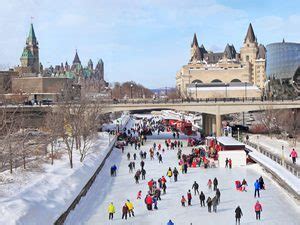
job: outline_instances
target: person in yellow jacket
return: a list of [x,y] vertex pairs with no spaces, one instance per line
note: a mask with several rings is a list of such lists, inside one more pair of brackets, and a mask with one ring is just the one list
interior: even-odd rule
[[115,205],[114,207],[113,202],[111,202],[108,207],[109,219],[109,220],[113,220],[113,215],[115,212]]
[[127,200],[126,204],[128,208],[129,217],[131,217],[131,214],[134,218],[134,210],[133,212],[134,207],[132,202],[129,201],[131,200]]
[[173,174],[171,169],[170,166],[167,172],[167,176],[169,177],[171,183],[171,178]]

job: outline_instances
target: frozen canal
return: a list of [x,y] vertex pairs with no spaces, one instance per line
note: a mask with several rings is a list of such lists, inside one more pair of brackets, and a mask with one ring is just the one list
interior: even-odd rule
[[[127,156],[127,152],[132,153],[137,152],[136,168],[139,168],[140,158],[137,151],[130,147],[126,147],[123,155],[119,149],[114,150],[89,192],[67,219],[66,224],[73,225],[73,224],[108,225],[113,224],[117,225],[121,224],[138,225],[165,225],[170,218],[177,225],[197,225],[201,224],[210,225],[226,225],[235,224],[235,217],[234,210],[239,204],[244,214],[241,220],[241,224],[285,225],[300,225],[300,213],[299,206],[276,184],[263,174],[267,190],[261,192],[261,198],[259,199],[262,204],[263,209],[262,214],[262,220],[258,222],[255,220],[254,205],[256,201],[253,196],[254,192],[253,185],[255,181],[262,173],[261,168],[257,165],[235,168],[231,170],[223,168],[208,169],[198,168],[189,169],[186,175],[179,174],[178,182],[176,183],[167,181],[167,194],[162,196],[162,201],[158,201],[158,210],[148,212],[143,200],[148,189],[147,183],[152,177],[156,180],[163,175],[165,176],[169,167],[173,168],[178,166],[176,151],[172,150],[166,151],[163,155],[163,164],[159,164],[157,159],[152,161],[147,157],[145,161],[146,179],[139,184],[135,184],[134,175],[129,173]],[[200,184],[199,191],[203,190],[206,197],[214,197],[214,192],[208,190],[206,185],[208,180],[215,177],[219,180],[219,186],[221,193],[221,202],[216,213],[207,213],[207,207],[203,208],[200,207],[198,196],[193,195],[192,206],[188,207],[181,207],[180,200],[181,196],[185,195],[195,181]],[[130,218],[126,221],[121,219],[121,215],[122,207],[128,198],[133,202],[135,209],[135,218]],[[248,181],[248,192],[240,192],[235,190],[234,181],[243,179],[244,178]],[[115,204],[116,210],[113,221],[108,221],[108,205],[111,201]],[[144,151],[148,151],[153,142],[160,143],[164,146],[164,139],[157,140],[148,140],[145,145],[140,148]],[[116,178],[110,178],[110,168],[115,163],[119,169]],[[142,190],[143,195],[141,200],[136,199],[139,190]],[[189,153],[192,149],[185,147],[183,151]]]

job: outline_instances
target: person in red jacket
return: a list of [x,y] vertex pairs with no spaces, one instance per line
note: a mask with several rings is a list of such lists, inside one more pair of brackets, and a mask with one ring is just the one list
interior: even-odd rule
[[295,149],[293,148],[290,154],[290,157],[292,157],[293,164],[295,164],[296,163],[297,153]]
[[190,190],[188,190],[187,196],[188,202],[188,206],[191,206],[192,195]]
[[257,201],[254,207],[256,215],[256,220],[260,220],[260,218],[262,210],[262,205],[258,202],[260,201]]
[[151,179],[148,183],[149,190],[152,191],[153,185],[153,179]]
[[152,197],[149,195],[147,195],[145,199],[145,203],[147,207],[147,208],[149,211],[152,210]]

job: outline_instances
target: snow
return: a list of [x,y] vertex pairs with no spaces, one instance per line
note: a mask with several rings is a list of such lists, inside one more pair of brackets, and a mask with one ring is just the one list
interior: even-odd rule
[[[258,224],[267,225],[280,225],[284,224],[295,225],[299,225],[300,215],[299,206],[286,193],[284,189],[275,184],[273,180],[261,171],[261,167],[257,164],[249,166],[237,167],[232,169],[218,168],[210,169],[196,168],[190,169],[186,175],[179,174],[179,180],[177,183],[167,181],[167,194],[162,196],[162,201],[158,201],[158,211],[147,211],[143,199],[147,190],[147,181],[152,178],[157,179],[166,173],[169,167],[173,168],[178,166],[176,152],[178,151],[168,150],[163,154],[163,164],[159,164],[157,159],[150,161],[150,159],[145,159],[146,180],[136,185],[133,178],[134,174],[129,174],[128,167],[129,162],[126,156],[127,152],[133,153],[138,151],[131,147],[126,147],[123,155],[119,149],[114,149],[103,169],[99,174],[90,190],[75,209],[69,216],[65,224],[70,225],[76,224],[81,225],[86,224],[121,225],[119,224],[142,225],[165,225],[170,218],[177,225],[191,224],[196,225],[204,223],[206,225],[213,225],[218,224],[223,225],[234,224],[234,210],[239,204],[243,211],[242,224],[256,224],[255,216],[253,207],[256,201],[253,197],[253,185],[256,179],[263,174],[265,181],[267,190],[261,192],[261,196],[260,200],[263,206],[262,219]],[[218,213],[208,213],[206,208],[201,208],[199,204],[199,198],[193,195],[192,206],[183,208],[180,204],[180,200],[181,196],[186,194],[191,187],[194,181],[198,182],[200,186],[199,190],[203,190],[206,197],[213,197],[214,193],[208,190],[206,186],[208,179],[212,179],[216,176],[219,180],[221,195],[221,203],[218,208]],[[121,210],[123,205],[128,198],[134,203],[136,217],[130,218],[126,222],[121,219]],[[245,177],[249,185],[249,192],[244,192],[235,191],[234,180],[242,180]],[[107,206],[110,202],[114,202],[116,209],[116,213],[112,222],[108,220]],[[155,139],[146,141],[146,145],[142,146],[142,150],[148,151],[153,142],[164,144],[164,140]],[[110,168],[114,164],[118,166],[117,177],[113,178],[109,176]],[[136,197],[139,190],[143,193],[142,200],[137,200]],[[191,147],[184,147],[183,151],[187,153],[191,151]],[[139,157],[135,164],[139,167],[140,160]]]
[[[278,139],[275,137],[271,138],[265,135],[251,135],[249,137],[249,141],[255,143],[255,144],[259,143],[259,146],[261,146],[274,153],[280,156],[282,156],[282,146],[284,146],[284,155],[286,159],[290,158],[290,153],[293,147],[297,151],[299,157],[300,154],[300,144],[298,141],[296,147],[292,146],[288,141],[280,139]],[[297,165],[299,165],[300,167],[300,161],[298,156],[298,160],[296,161]]]
[[252,151],[253,152],[249,152],[249,155],[258,162],[262,164],[267,168],[272,171],[276,174],[283,180],[299,195],[300,195],[300,179],[295,176],[279,164],[274,161],[268,157],[259,152],[254,148],[250,146],[248,146],[246,147]]
[[[41,161],[27,164],[30,169],[24,170],[21,168],[14,170],[12,175],[7,171],[0,173],[0,209],[1,215],[0,220],[0,224],[10,225],[19,224],[42,225],[52,224],[69,206],[99,166],[115,141],[115,137],[109,144],[111,137],[105,132],[100,132],[95,139],[92,148],[82,163],[80,161],[79,151],[73,150],[73,159],[74,169],[69,168],[69,160],[66,151],[59,150],[62,154],[61,159],[54,160],[54,165]],[[127,123],[130,117],[124,114],[120,119],[121,128]],[[62,147],[60,142],[58,146]],[[118,122],[114,121],[115,125]]]
[[231,137],[227,136],[220,136],[222,137],[217,137],[217,142],[218,142],[226,146],[244,146],[244,144]]

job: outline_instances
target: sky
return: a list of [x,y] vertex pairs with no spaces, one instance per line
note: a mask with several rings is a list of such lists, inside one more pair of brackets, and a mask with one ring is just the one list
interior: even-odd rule
[[251,22],[259,43],[266,45],[273,42],[280,42],[284,37],[286,42],[300,42],[300,0],[294,0],[137,0],[7,0],[0,0],[0,25],[1,29],[0,42],[0,70],[20,64],[20,58],[29,31],[30,23],[33,22],[40,49],[40,60],[45,67],[67,61],[70,65],[74,57],[76,48],[83,65],[86,65],[89,59],[93,59],[94,65],[101,57],[105,64],[105,79],[110,82],[120,82],[132,80],[150,88],[175,87],[175,76],[180,67],[189,61],[190,46],[194,33],[197,33],[199,44],[204,44],[207,50],[218,51],[224,51],[226,44],[233,44],[238,51],[242,45],[249,23]]

